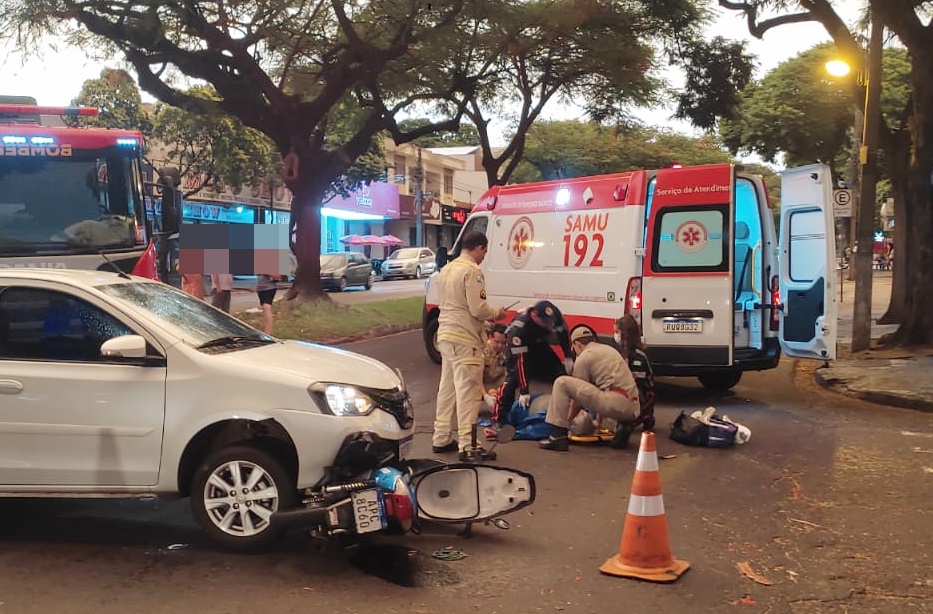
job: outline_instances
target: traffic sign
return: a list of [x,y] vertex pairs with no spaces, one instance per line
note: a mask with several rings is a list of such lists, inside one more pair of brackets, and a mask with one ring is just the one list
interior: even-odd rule
[[851,218],[853,215],[853,197],[851,189],[833,189],[834,218]]

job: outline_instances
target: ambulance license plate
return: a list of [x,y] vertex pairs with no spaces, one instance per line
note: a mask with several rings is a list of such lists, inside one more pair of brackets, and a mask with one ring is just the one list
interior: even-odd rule
[[663,322],[663,331],[666,333],[672,332],[677,333],[702,333],[702,319],[665,319]]
[[378,531],[386,527],[384,504],[378,489],[369,489],[352,493],[351,498],[357,532],[361,534]]

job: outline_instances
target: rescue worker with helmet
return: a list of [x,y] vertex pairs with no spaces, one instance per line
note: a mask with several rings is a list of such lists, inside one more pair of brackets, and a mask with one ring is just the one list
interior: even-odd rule
[[614,420],[620,425],[633,423],[640,414],[639,393],[635,380],[622,355],[614,347],[596,342],[591,330],[582,326],[572,330],[571,343],[577,357],[573,367],[573,375],[559,377],[554,383],[545,420],[551,427],[551,435],[539,443],[542,449],[556,451],[567,451],[569,447],[568,427],[579,412],[584,409]]
[[[550,383],[571,371],[573,364],[571,346],[565,321],[559,309],[549,301],[543,300],[519,312],[513,319],[506,331],[506,341],[508,357],[506,363],[506,380],[499,389],[493,411],[494,426],[485,430],[487,438],[494,439],[500,427],[506,423],[517,392],[520,405],[526,409],[530,404],[529,378],[534,377]],[[565,356],[563,364],[551,347],[551,339],[555,334]]]
[[459,448],[461,452],[470,445],[472,425],[476,423],[483,400],[483,378],[485,339],[484,324],[486,320],[501,319],[507,314],[504,308],[494,308],[487,304],[483,273],[479,266],[486,254],[489,240],[482,232],[474,231],[466,233],[461,242],[461,255],[443,268],[437,279],[440,312],[438,320],[437,345],[442,358],[440,383],[438,389],[432,448],[435,453],[453,452]]

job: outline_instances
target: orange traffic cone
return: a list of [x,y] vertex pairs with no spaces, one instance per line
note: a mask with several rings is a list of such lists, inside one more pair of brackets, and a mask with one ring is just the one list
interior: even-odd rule
[[622,535],[619,553],[605,562],[599,569],[603,573],[614,576],[635,578],[656,582],[667,583],[676,581],[690,566],[689,562],[674,558],[671,553],[662,495],[659,469],[654,432],[643,432],[641,441],[628,509]]

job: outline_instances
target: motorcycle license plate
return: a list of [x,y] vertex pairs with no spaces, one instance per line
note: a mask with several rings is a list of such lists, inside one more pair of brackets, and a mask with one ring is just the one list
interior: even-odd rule
[[377,489],[369,489],[352,493],[351,497],[356,528],[357,532],[361,534],[378,531],[386,527],[385,509],[381,494]]
[[702,333],[702,320],[698,319],[669,319],[663,321],[663,331],[665,332]]

